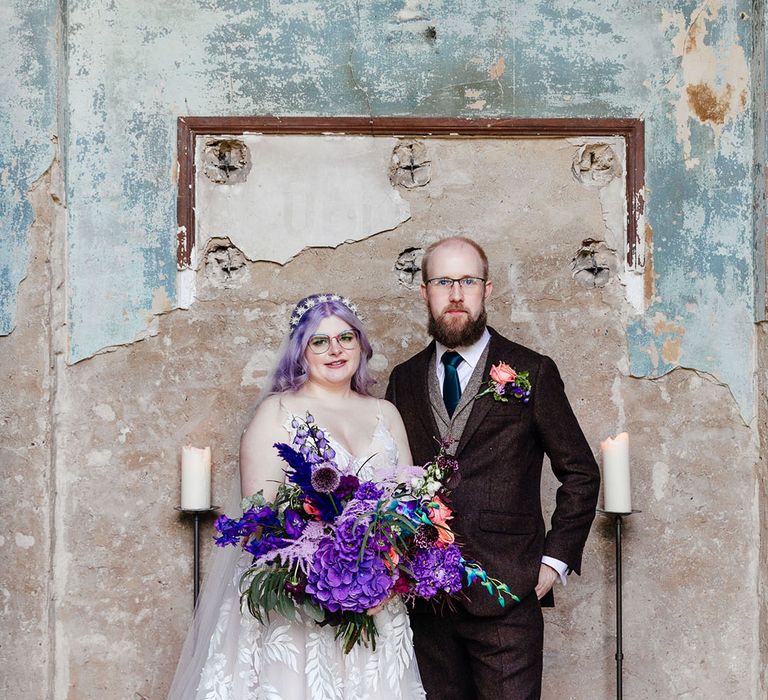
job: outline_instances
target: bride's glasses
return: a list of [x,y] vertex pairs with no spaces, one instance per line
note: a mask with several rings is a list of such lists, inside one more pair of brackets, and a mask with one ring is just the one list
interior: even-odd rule
[[323,334],[317,334],[310,337],[308,344],[308,348],[315,354],[324,354],[330,349],[332,340],[335,340],[341,348],[348,350],[354,349],[358,341],[357,333],[353,329],[349,329],[342,332],[335,336],[331,336]]

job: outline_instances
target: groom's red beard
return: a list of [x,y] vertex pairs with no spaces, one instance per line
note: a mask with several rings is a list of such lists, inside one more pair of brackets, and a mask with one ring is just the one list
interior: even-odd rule
[[[467,309],[459,303],[446,308],[439,318],[435,318],[430,307],[428,310],[429,315],[428,326],[428,332],[436,340],[448,348],[465,347],[471,345],[480,339],[487,324],[487,315],[484,307],[476,318],[473,318]],[[446,313],[460,308],[467,314],[453,318]]]

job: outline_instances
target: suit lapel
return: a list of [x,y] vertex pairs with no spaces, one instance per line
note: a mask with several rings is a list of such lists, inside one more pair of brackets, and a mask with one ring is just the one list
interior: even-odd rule
[[[486,396],[478,400],[473,397],[481,390],[481,386],[477,386],[473,394],[471,411],[463,431],[455,454],[458,456],[482,423],[495,402],[491,396]],[[480,379],[480,385],[486,382],[489,376],[491,366],[496,362],[500,350],[499,346],[498,335],[494,330],[489,328],[491,336],[486,359]],[[513,363],[513,357],[502,359],[509,363]]]
[[431,406],[429,382],[430,378],[430,372],[434,374],[434,368],[431,361],[434,356],[435,344],[434,340],[418,355],[418,363],[414,373],[414,384],[413,401],[415,412],[419,417],[423,425],[426,434],[437,440],[442,436],[435,419]]

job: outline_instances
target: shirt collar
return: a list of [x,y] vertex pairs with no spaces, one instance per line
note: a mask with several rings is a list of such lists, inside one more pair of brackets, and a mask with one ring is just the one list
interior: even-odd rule
[[[453,348],[452,349],[460,354],[464,360],[474,369],[491,337],[487,327],[483,331],[482,337],[470,346]],[[450,349],[436,340],[436,358],[438,367],[443,354]]]

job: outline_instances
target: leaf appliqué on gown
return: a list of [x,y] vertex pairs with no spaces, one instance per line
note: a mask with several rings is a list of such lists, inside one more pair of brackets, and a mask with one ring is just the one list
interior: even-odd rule
[[[264,626],[240,607],[241,601],[237,587],[241,574],[249,566],[251,557],[243,553],[230,586],[231,593],[223,602],[209,648],[194,700],[423,700],[425,696],[416,666],[406,608],[400,600],[391,601],[375,618],[380,633],[375,653],[370,647],[355,646],[348,655],[344,654],[331,626],[321,627],[300,614],[291,622],[274,612]],[[348,473],[361,472],[357,475],[363,479],[372,478],[376,468],[397,466],[397,446],[380,413],[370,446],[370,459],[352,456],[329,435],[329,440],[336,452],[339,466]],[[289,435],[294,436],[289,420],[286,425]]]

